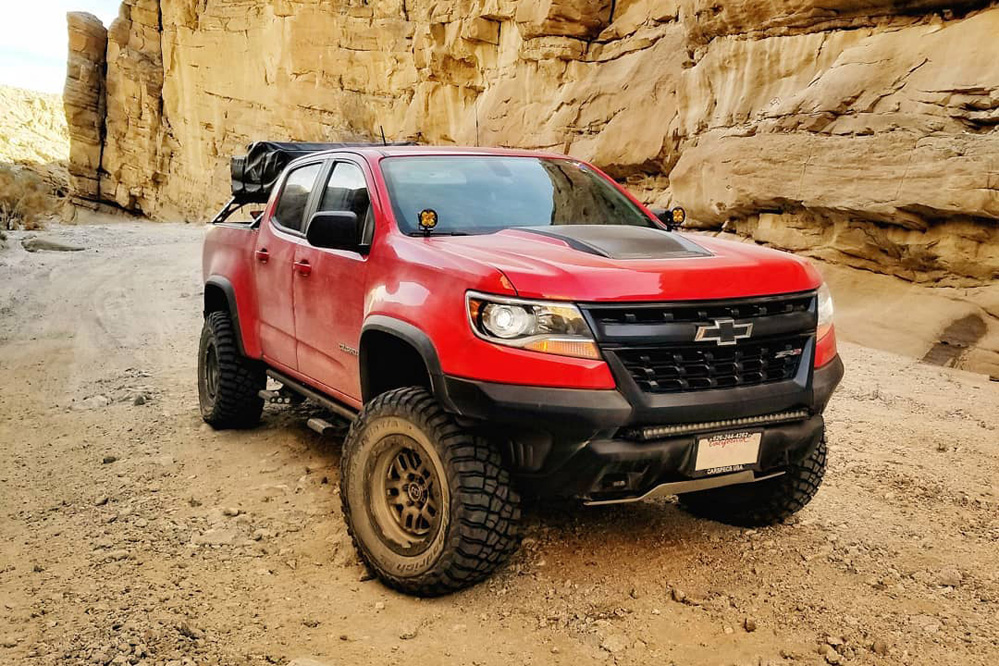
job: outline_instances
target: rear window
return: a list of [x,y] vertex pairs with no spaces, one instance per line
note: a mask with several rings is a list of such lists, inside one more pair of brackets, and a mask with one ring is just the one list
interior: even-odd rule
[[321,163],[301,167],[294,170],[289,174],[282,189],[275,211],[274,216],[280,226],[290,230],[301,232],[304,227],[304,214],[312,191],[322,167]]

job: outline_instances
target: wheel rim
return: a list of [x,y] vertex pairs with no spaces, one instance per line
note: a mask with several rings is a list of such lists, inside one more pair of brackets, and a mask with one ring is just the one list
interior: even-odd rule
[[444,493],[439,474],[429,455],[417,441],[404,435],[392,435],[383,440],[371,474],[367,477],[369,504],[375,529],[387,546],[400,555],[413,556],[424,552],[433,542],[441,527],[443,511]]
[[220,369],[215,345],[211,344],[206,347],[204,363],[205,373],[205,388],[207,396],[213,402],[217,394],[220,377]]

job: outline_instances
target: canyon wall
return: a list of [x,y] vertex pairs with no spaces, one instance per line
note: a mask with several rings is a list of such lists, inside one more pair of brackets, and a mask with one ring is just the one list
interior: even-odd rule
[[69,56],[63,101],[70,137],[69,181],[72,197],[78,202],[94,203],[100,196],[98,172],[100,168],[104,138],[103,129],[106,110],[105,103],[105,72],[107,41],[107,31],[99,19],[91,14],[73,11],[67,15],[69,38]]
[[[391,140],[545,148],[592,160],[649,203],[686,205],[693,226],[733,231],[774,245],[913,280],[977,286],[999,276],[999,6],[976,0],[381,0],[127,0],[107,34],[105,78],[93,82],[85,108],[106,109],[96,146],[91,113],[71,113],[74,181],[79,195],[158,218],[205,220],[224,202],[228,191],[228,158],[256,139],[345,140],[378,137],[382,129]],[[97,34],[71,41],[71,61],[96,62]]]

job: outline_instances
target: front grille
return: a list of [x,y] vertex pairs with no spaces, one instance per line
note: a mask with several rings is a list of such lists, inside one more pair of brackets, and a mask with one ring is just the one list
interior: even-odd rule
[[796,374],[802,353],[808,340],[807,334],[755,341],[745,341],[733,346],[708,346],[704,344],[663,345],[613,349],[615,353],[636,384],[644,391],[652,393],[666,393],[760,385],[792,379]]
[[817,303],[814,291],[734,300],[686,301],[667,303],[585,303],[582,308],[604,353],[620,362],[614,364],[621,374],[618,381],[632,380],[641,391],[658,394],[754,386],[790,380],[796,376],[802,357],[807,355],[817,325]]
[[748,300],[665,304],[636,304],[597,306],[589,306],[588,311],[598,325],[602,326],[616,324],[694,323],[727,318],[743,320],[804,312],[808,311],[814,298],[814,294],[797,294],[792,296],[768,297]]

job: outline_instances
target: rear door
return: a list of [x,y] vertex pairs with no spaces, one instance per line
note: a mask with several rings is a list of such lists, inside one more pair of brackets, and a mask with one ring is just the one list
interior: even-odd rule
[[284,181],[272,216],[262,222],[254,257],[254,272],[257,289],[261,347],[265,359],[276,366],[297,370],[294,309],[294,265],[297,249],[304,241],[305,219],[314,203],[316,185],[325,166],[323,160],[297,167],[288,173]]
[[[363,313],[368,261],[367,252],[315,248],[305,243],[297,247],[296,264],[309,266],[307,273],[296,272],[294,282],[298,370],[325,387],[331,394],[359,401],[361,397],[358,358],[358,346]],[[369,247],[374,230],[374,218],[369,195],[369,178],[360,162],[337,158],[328,176],[317,195],[317,211],[347,211],[356,213],[362,229],[362,238]]]

